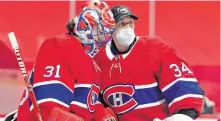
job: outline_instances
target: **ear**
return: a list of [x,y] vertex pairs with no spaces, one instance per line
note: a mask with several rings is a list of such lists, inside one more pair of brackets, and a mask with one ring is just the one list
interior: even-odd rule
[[115,39],[116,37],[116,32],[115,30],[112,34],[112,38]]

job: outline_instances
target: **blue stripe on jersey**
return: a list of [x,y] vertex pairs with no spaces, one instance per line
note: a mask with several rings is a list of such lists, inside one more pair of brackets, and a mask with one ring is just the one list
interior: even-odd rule
[[32,102],[30,98],[28,96],[28,100],[29,108],[32,104]]
[[101,91],[98,96],[98,97],[97,101],[101,102],[104,101],[102,97]]
[[199,87],[197,82],[185,81],[180,81],[180,80],[177,82],[169,88],[163,92],[163,94],[168,103],[171,103],[175,98],[188,94],[193,94],[202,95],[202,93]]
[[[140,105],[147,104],[157,102],[163,99],[164,99],[164,98],[161,92],[158,87],[159,86],[157,86],[149,88],[135,89],[135,92],[132,97],[135,99],[139,106]],[[121,93],[116,93],[118,94],[112,95],[108,98],[108,100],[113,106],[114,104],[114,99],[112,98],[122,98],[123,102],[124,103],[128,102],[131,98],[129,95]],[[120,101],[116,101],[117,105],[120,105]]]
[[34,91],[36,95],[36,97],[38,101],[44,99],[51,98],[56,99],[68,105],[70,104],[73,99],[73,95],[74,96],[72,92],[67,88],[64,85],[57,83],[52,84],[54,83],[51,84],[43,85],[35,87],[34,86]]
[[29,75],[29,78],[28,82],[29,80],[32,85],[33,85],[34,79],[34,74],[33,70],[32,70]]
[[136,89],[136,91],[133,97],[135,98],[139,105],[151,103],[157,102],[165,98],[163,96],[161,92],[162,91],[160,91],[158,86],[155,86],[155,87],[140,89]]
[[75,88],[74,93],[74,101],[80,102],[84,104],[87,104],[87,97],[89,92],[91,88],[85,87],[77,87],[79,88]]

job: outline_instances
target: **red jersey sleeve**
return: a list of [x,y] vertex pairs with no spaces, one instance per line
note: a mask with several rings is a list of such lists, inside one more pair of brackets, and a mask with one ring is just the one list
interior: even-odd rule
[[[93,63],[91,58],[86,54],[81,43],[75,37],[68,35],[60,37],[64,39],[65,40],[59,40],[59,47],[62,48],[61,52],[64,58],[65,63],[69,66],[69,70],[73,78],[74,82],[72,82],[73,88],[74,86],[73,98],[70,104],[70,111],[77,114],[81,116],[87,120],[92,120],[94,112],[98,93],[99,93],[99,86],[95,84],[92,83],[97,81],[96,80],[95,76],[94,78],[95,72],[95,67]],[[69,41],[64,41],[66,40],[71,40]]]
[[[40,107],[40,109],[44,119],[47,119],[50,112],[54,107],[58,107],[64,110],[69,111],[69,105],[73,99],[73,92],[74,82],[70,75],[68,66],[65,62],[61,53],[60,48],[58,48],[56,38],[50,38],[45,41],[42,45],[37,56],[34,73],[34,81],[33,85],[34,91],[36,95],[37,101]],[[32,104],[30,104],[30,110],[32,110]]]
[[[32,72],[32,81],[34,92],[36,96],[37,104],[38,102],[44,120],[47,119],[50,113],[54,107],[59,108],[68,112],[74,113],[82,117],[86,120],[92,120],[94,114],[95,106],[99,92],[99,86],[95,84],[91,84],[97,79],[94,78],[95,68],[93,64],[92,60],[85,52],[80,42],[74,37],[67,34],[63,34],[61,35],[47,39],[44,42],[41,46],[39,52],[37,56],[36,61],[34,72]],[[24,104],[19,109],[21,119],[28,119],[34,120],[34,115],[30,115],[24,112],[33,112],[33,108],[32,104],[30,100],[26,100]],[[23,98],[26,99],[26,96]]]
[[170,113],[172,114],[175,113],[181,109],[185,109],[192,108],[199,112],[200,114],[202,107],[202,100],[203,96],[199,86],[198,82],[193,73],[188,63],[178,56],[175,50],[171,47],[166,45],[165,47],[165,44],[162,50],[161,48],[160,63],[160,72],[159,79],[158,81],[162,92],[168,104]]

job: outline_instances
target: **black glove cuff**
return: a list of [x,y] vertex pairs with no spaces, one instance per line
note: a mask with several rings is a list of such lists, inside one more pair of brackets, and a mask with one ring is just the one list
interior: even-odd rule
[[198,112],[194,109],[190,108],[192,109],[183,109],[179,110],[176,114],[183,114],[188,116],[192,118],[192,119],[196,119],[197,115],[198,117]]

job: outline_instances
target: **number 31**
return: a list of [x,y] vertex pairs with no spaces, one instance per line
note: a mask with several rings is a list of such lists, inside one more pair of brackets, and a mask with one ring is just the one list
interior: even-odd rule
[[[54,69],[55,71],[56,72],[54,76],[55,78],[59,78],[60,76],[60,65],[55,66],[57,67],[51,66],[46,66],[45,68],[47,72],[45,72],[47,73],[42,76],[47,77],[51,77],[53,75]],[[55,70],[55,68],[56,68],[56,69]]]

